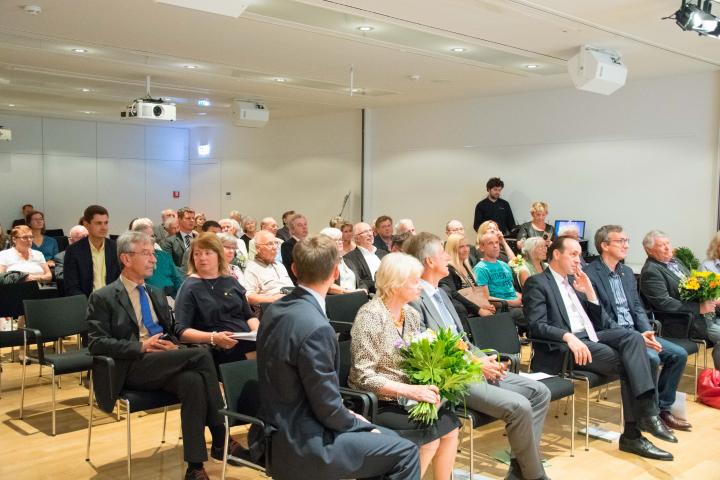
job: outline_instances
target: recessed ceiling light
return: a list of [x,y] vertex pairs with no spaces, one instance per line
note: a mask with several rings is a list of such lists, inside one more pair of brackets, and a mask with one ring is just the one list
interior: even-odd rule
[[73,47],[72,52],[81,54],[84,53],[88,53],[88,50],[83,48],[74,48]]
[[526,65],[526,68],[529,69],[535,69],[539,68],[539,65],[533,64],[530,64]]
[[23,6],[23,10],[27,13],[33,15],[38,15],[42,13],[42,9],[40,6],[36,5],[25,5],[27,6]]
[[91,92],[92,90],[89,88],[81,88],[81,91],[87,93],[87,92]]
[[184,68],[189,69],[196,69],[199,67],[196,65],[184,65]]
[[207,112],[198,112],[197,115],[201,115],[202,116],[207,115]]
[[8,104],[8,107],[14,107],[17,105],[13,104]]
[[288,80],[285,78],[281,77],[277,77],[273,79],[276,82],[280,83],[284,83]]
[[374,29],[374,27],[366,25],[361,26],[357,27],[357,31],[358,30],[362,32],[366,32],[373,31]]
[[450,49],[452,50],[451,51],[455,53],[461,53],[466,51],[466,48],[460,47],[454,47]]
[[413,75],[409,75],[408,77],[410,80],[417,81],[421,80],[421,75],[417,74],[411,74]]
[[97,112],[93,111],[81,111],[81,113],[88,114],[93,114]]
[[352,88],[351,91],[353,93],[359,93],[363,92],[363,89],[359,88]]
[[205,99],[201,99],[197,101],[197,104],[198,106],[207,107],[211,105],[211,103],[209,100]]

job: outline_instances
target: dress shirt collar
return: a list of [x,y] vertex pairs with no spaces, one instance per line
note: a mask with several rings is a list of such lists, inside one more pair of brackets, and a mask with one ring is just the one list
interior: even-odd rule
[[141,284],[136,283],[128,279],[128,278],[121,274],[120,277],[122,283],[128,292],[133,290],[137,288],[137,287],[141,285],[145,285],[144,282]]
[[323,313],[327,316],[326,312],[325,301],[325,297],[316,291],[308,287],[301,284],[298,284],[298,288],[299,287],[308,292],[313,296],[318,303]]
[[600,261],[602,266],[604,267],[604,271],[607,275],[612,276],[610,275],[614,274],[619,276],[621,273],[621,262],[617,262],[617,263],[614,269],[611,269],[607,264],[601,256],[598,260]]
[[421,278],[420,281],[422,289],[424,290],[427,295],[432,299],[434,294],[438,292],[439,288],[432,285],[424,279]]
[[371,255],[376,253],[377,249],[374,245],[370,245],[369,248],[366,248],[358,245],[357,247],[361,252],[364,256]]

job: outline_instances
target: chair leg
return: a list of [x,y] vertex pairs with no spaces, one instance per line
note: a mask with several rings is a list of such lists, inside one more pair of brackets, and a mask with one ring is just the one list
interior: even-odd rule
[[56,436],[56,389],[55,378],[54,365],[51,365],[51,369],[52,391],[52,436]]
[[26,357],[23,361],[21,379],[21,400],[19,418],[22,419],[24,414],[24,395],[26,375],[27,361]]
[[227,451],[229,443],[229,423],[228,418],[226,415],[224,418],[225,434],[225,438],[223,450],[223,462],[221,478],[223,480],[225,480],[227,467],[227,458],[228,454]]
[[694,382],[694,397],[697,402],[697,393],[698,373],[698,359],[699,349],[698,352],[695,356],[694,361],[694,369],[695,373]]
[[590,417],[589,419],[590,413],[590,388],[588,379],[584,379],[586,386],[586,402],[585,431],[586,429],[585,438],[585,451],[589,451],[589,431]]
[[470,480],[472,480],[473,475],[474,471],[474,428],[473,421],[472,417],[469,418],[470,426]]
[[165,443],[166,429],[167,420],[168,406],[164,406],[164,411],[163,426],[161,443],[163,444]]
[[90,448],[92,427],[94,408],[93,400],[94,386],[93,382],[92,375],[90,375],[89,386],[89,396],[90,400],[89,401],[90,409],[88,425],[88,432],[86,450],[86,461],[90,461]]
[[127,439],[127,469],[128,479],[131,480],[131,424],[130,403],[128,399],[124,400],[126,412],[126,417]]
[[575,443],[574,431],[575,423],[575,396],[574,394],[569,397],[571,405],[571,457],[574,457]]

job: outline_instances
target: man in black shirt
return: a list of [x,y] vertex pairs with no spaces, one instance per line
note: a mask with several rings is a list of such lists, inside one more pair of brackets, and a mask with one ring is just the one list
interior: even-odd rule
[[488,193],[487,197],[478,203],[475,208],[473,227],[477,231],[479,227],[484,221],[491,220],[497,223],[501,232],[507,236],[516,225],[509,202],[500,198],[504,183],[500,178],[494,177],[488,180],[486,187]]

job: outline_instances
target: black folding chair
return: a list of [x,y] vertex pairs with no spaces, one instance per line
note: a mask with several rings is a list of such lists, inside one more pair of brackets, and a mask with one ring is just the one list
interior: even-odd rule
[[367,294],[363,291],[350,292],[352,293],[333,295],[326,296],[326,312],[329,319],[335,321],[353,323],[358,311],[368,300]]
[[[162,436],[161,443],[165,443],[165,438],[168,407],[180,403],[179,399],[175,395],[161,390],[153,391],[140,391],[124,389],[119,393],[117,400],[124,408],[126,414],[127,450],[126,460],[128,480],[132,476],[131,465],[132,458],[131,441],[131,414],[140,411],[145,411],[159,408],[163,408],[164,412]],[[90,397],[95,396],[98,406],[103,411],[112,415],[116,403],[112,401],[113,395],[113,379],[115,375],[115,362],[113,358],[102,356],[92,356],[92,374],[90,384]],[[90,462],[90,449],[94,409],[94,405],[91,401],[86,452],[86,461]],[[95,389],[96,382],[102,388]]]

